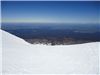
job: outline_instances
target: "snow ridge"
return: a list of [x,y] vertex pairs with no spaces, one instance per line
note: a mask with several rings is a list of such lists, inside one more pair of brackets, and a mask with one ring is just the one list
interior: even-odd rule
[[52,46],[40,45],[32,45],[26,42],[20,38],[17,37],[7,32],[3,31],[0,31],[1,32],[2,32],[2,53],[3,57],[2,59],[3,63],[2,66],[3,66],[2,70],[3,74],[36,74],[98,74],[99,72],[99,50],[100,42],[88,43],[87,44],[71,45]]

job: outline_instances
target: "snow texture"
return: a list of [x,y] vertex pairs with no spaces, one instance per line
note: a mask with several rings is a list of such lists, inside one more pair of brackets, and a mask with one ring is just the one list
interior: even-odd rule
[[38,45],[32,45],[26,42],[22,39],[15,36],[7,32],[3,31],[0,30],[1,33],[2,31],[2,73],[6,75],[7,74],[41,74],[94,74],[98,75],[99,73],[99,58],[100,42],[96,42],[83,44],[73,45],[58,45],[54,46],[46,45],[42,45],[36,44]]

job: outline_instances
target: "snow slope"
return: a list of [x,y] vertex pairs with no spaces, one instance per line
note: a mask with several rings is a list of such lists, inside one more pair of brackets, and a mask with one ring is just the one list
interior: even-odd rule
[[2,69],[2,34],[0,30],[0,75],[1,75]]
[[65,45],[55,46],[37,45],[32,45],[17,37],[4,31],[0,31],[2,32],[2,49],[3,47],[2,53],[3,57],[2,60],[3,62],[2,67],[3,65],[2,70],[3,74],[53,74],[51,73],[56,74],[98,74],[99,72],[99,47],[100,43],[98,42],[84,44],[74,45]]

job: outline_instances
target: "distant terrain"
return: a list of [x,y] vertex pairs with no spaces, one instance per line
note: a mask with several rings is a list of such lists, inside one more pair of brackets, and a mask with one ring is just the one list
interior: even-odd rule
[[61,45],[61,44],[63,45],[78,44],[90,42],[95,42],[100,41],[100,25],[98,24],[63,24],[47,23],[32,23],[34,24],[30,23],[2,23],[2,25],[1,29],[6,31],[19,37],[24,39],[26,41],[32,44],[37,44],[39,43],[51,45]]

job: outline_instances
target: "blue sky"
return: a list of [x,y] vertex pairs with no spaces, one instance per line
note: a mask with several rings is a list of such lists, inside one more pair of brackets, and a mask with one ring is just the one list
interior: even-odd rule
[[32,23],[100,23],[99,21],[100,13],[99,15],[100,9],[100,2],[92,1],[83,1],[85,2],[81,1],[2,1],[1,10],[2,8],[1,14],[2,12],[2,22],[23,22],[27,23],[25,22]]

